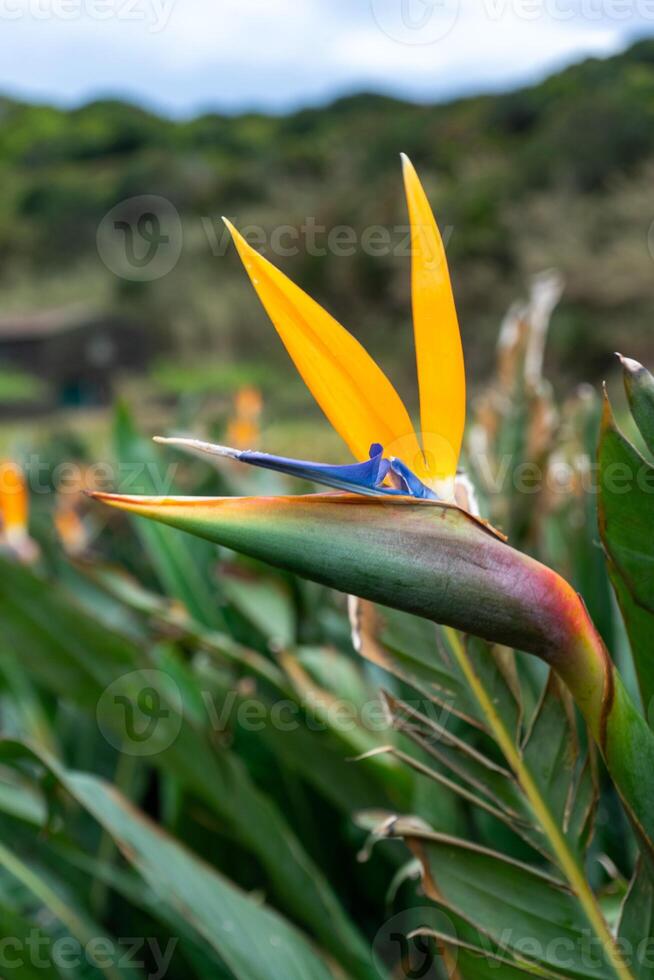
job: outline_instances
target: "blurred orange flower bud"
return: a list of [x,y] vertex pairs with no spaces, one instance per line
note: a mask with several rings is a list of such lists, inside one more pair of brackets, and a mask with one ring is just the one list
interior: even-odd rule
[[38,545],[30,538],[28,529],[29,511],[29,497],[27,485],[22,469],[13,461],[8,460],[0,464],[0,543],[21,560],[27,562],[34,561],[38,556]]
[[258,444],[260,432],[259,422],[263,404],[261,392],[254,386],[247,385],[239,388],[234,397],[234,412],[229,422],[227,431],[229,444],[239,449],[248,449]]

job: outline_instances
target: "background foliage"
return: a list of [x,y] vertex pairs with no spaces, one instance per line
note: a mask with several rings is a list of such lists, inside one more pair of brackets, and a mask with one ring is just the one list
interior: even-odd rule
[[[101,510],[59,486],[58,492],[34,494],[32,529],[42,556],[29,566],[7,556],[0,573],[0,677],[4,740],[0,746],[0,911],[4,934],[18,940],[22,966],[5,975],[32,976],[27,937],[38,937],[51,975],[260,978],[497,977],[649,977],[649,958],[635,952],[651,934],[652,888],[616,796],[561,684],[536,660],[367,603],[345,608],[345,598],[167,528]],[[481,395],[469,429],[467,448],[482,509],[511,532],[512,541],[566,572],[583,595],[636,697],[646,655],[634,663],[599,545],[595,494],[582,481],[596,455],[601,399],[587,387],[558,406],[534,356],[541,348],[560,283],[552,276],[535,280],[529,299],[512,310],[501,331],[494,378]],[[176,459],[144,439],[124,405],[114,418],[110,459],[126,490],[153,492]],[[277,475],[186,461],[173,472],[177,488],[190,493],[279,492],[289,489]],[[513,479],[498,484],[493,459],[511,446],[512,474],[525,462],[541,466],[543,482],[528,506]],[[55,485],[63,459],[75,462],[88,485],[96,476],[94,439],[51,452],[49,473]],[[628,581],[633,549],[613,520],[614,581]],[[616,452],[637,453],[605,420],[600,464]],[[601,949],[613,930],[630,952],[624,974]],[[636,417],[647,428],[653,398],[639,391]],[[61,940],[74,938],[77,960],[61,963]],[[562,853],[584,870],[579,880],[570,879]],[[601,496],[603,507],[631,507],[634,501]],[[604,937],[587,910],[601,909]],[[142,939],[128,957],[125,936]],[[650,500],[638,504],[647,523]]]
[[[164,361],[186,366],[174,388],[208,387],[194,371],[208,360],[267,359],[285,368],[282,353],[244,282],[238,261],[229,251],[219,215],[226,213],[242,228],[257,226],[274,259],[375,349],[401,381],[409,381],[410,359],[404,368],[393,356],[407,321],[409,305],[407,259],[402,250],[407,219],[400,187],[397,154],[404,149],[417,166],[446,237],[471,377],[487,376],[497,321],[529,276],[552,265],[563,269],[568,287],[552,331],[551,374],[556,381],[597,380],[610,368],[616,322],[625,348],[645,363],[651,353],[650,188],[654,163],[654,42],[645,39],[618,56],[576,65],[533,87],[506,94],[467,99],[440,106],[415,106],[376,96],[358,96],[284,117],[207,115],[187,122],[171,122],[129,105],[97,102],[70,112],[1,100],[0,295],[4,312],[81,301],[96,307],[136,311],[170,347]],[[175,206],[183,221],[184,245],[178,266],[161,280],[141,284],[118,279],[97,260],[96,233],[101,218],[119,201],[143,194],[163,196]],[[270,251],[270,234],[287,226],[300,231],[295,255]],[[338,255],[327,243],[327,231],[340,226],[351,228],[357,245]],[[381,226],[390,234],[390,248],[360,248],[365,230]],[[323,228],[313,249],[305,231],[307,221]]]

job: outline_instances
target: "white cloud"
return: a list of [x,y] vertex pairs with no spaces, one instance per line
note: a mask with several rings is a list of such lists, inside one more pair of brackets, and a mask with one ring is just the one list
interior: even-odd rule
[[654,0],[0,0],[0,90],[67,104],[109,94],[129,96],[180,114],[211,106],[228,110],[252,107],[277,110],[318,101],[352,90],[378,89],[425,100],[518,84],[588,54],[607,54],[619,49],[636,30],[654,29]]
[[[455,20],[441,22],[443,33],[431,43],[411,43],[409,31],[403,44],[385,34],[362,29],[341,36],[335,53],[341,72],[356,70],[360,79],[372,79],[401,93],[420,98],[457,92],[503,87],[525,81],[583,55],[607,55],[619,49],[624,42],[621,33],[605,23],[595,26],[561,23],[543,16],[538,22],[526,21],[508,9],[502,13],[487,0],[488,14],[483,12],[484,4],[466,5],[459,9]],[[434,36],[426,25],[424,37]]]

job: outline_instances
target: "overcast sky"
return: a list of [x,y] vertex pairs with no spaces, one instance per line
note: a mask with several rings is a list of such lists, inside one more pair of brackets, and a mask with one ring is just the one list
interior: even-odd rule
[[373,90],[421,100],[441,100],[458,94],[509,88],[544,76],[551,70],[591,54],[605,56],[619,50],[639,35],[654,33],[654,0],[0,0],[0,93],[67,105],[107,96],[122,96],[180,116],[212,108],[233,112],[251,108],[278,111],[321,102],[347,92]]

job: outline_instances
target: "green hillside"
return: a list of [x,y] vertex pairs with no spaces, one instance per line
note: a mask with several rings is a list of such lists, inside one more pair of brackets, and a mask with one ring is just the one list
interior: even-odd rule
[[[70,112],[0,100],[0,306],[3,312],[84,301],[108,309],[127,305],[151,322],[161,338],[190,361],[214,357],[282,356],[231,249],[227,251],[219,215],[226,213],[241,227],[257,224],[267,237],[277,228],[286,255],[267,252],[389,363],[409,316],[408,263],[404,247],[406,218],[397,153],[406,150],[418,167],[446,236],[468,358],[474,371],[484,374],[500,317],[533,272],[555,264],[567,279],[566,297],[555,318],[550,353],[554,375],[566,381],[596,377],[607,370],[616,341],[634,356],[654,360],[651,326],[654,312],[654,262],[648,244],[654,164],[654,41],[642,41],[614,59],[585,61],[535,86],[509,94],[461,100],[442,106],[417,106],[366,94],[284,117],[207,115],[188,122],[172,122],[119,102],[98,102]],[[163,196],[181,215],[184,239],[181,257],[172,272],[152,282],[130,282],[113,275],[97,256],[96,232],[103,215],[119,201],[143,194]],[[348,225],[334,248],[326,230]],[[310,230],[290,236],[287,227]]]

